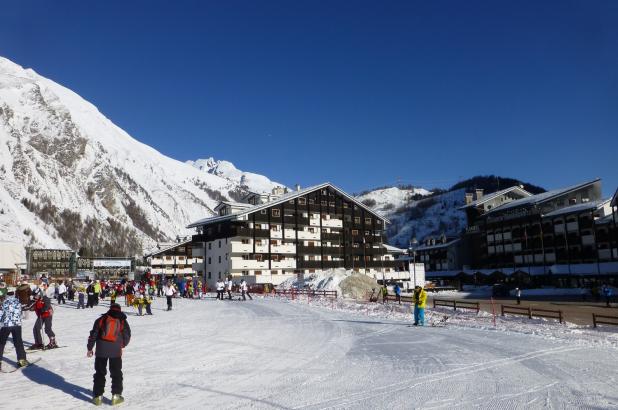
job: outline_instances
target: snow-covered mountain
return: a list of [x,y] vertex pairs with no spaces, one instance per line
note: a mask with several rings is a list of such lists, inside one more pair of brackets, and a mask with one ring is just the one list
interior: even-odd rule
[[228,161],[220,160],[216,160],[212,157],[205,159],[199,159],[195,161],[187,161],[188,164],[207,173],[219,176],[229,180],[233,182],[244,189],[254,192],[260,193],[265,192],[271,192],[273,188],[285,185],[272,181],[263,175],[242,171],[236,168],[234,164]]
[[466,225],[466,217],[464,212],[457,209],[465,204],[465,189],[459,189],[439,194],[434,194],[422,188],[409,188],[389,187],[366,192],[356,197],[361,201],[390,220],[391,224],[387,228],[387,236],[389,244],[400,247],[407,248],[412,237],[422,241],[429,237],[437,237],[443,234],[447,236],[454,236],[459,235]]
[[[262,189],[265,181],[252,174],[243,179],[242,171],[239,180],[222,172],[204,172],[189,164],[172,159],[133,138],[100,113],[97,108],[70,90],[0,56],[0,239],[39,246],[94,250],[101,255],[135,255],[155,242],[191,233],[184,227],[191,221],[211,215],[218,200],[238,197],[244,193],[241,185]],[[232,164],[220,162],[215,168],[235,169]]]

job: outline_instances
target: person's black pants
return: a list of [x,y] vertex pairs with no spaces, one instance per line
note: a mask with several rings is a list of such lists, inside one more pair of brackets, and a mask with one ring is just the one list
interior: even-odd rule
[[43,340],[41,334],[41,330],[44,325],[45,333],[50,339],[56,337],[52,329],[52,316],[45,318],[38,317],[36,321],[33,330],[33,335],[35,340],[35,344],[39,345],[43,345]]
[[64,298],[64,293],[60,293],[62,294],[59,294],[58,299],[58,304],[66,304],[65,297]]
[[6,327],[0,328],[0,364],[2,361],[5,345],[8,339],[9,335],[11,335],[13,340],[13,344],[15,348],[17,355],[18,360],[26,359],[26,355],[23,344],[22,335],[22,330],[21,326],[15,326],[11,327]]
[[93,302],[95,306],[98,306],[99,302],[99,293],[95,293],[94,296],[94,300]]
[[106,381],[107,365],[109,360],[109,368],[111,379],[111,390],[112,394],[117,394],[121,395],[123,390],[122,357],[115,358],[97,357],[95,359],[95,373],[93,377],[93,394],[95,397],[103,395]]
[[167,306],[168,310],[171,310],[172,308],[172,296],[166,296],[167,302]]

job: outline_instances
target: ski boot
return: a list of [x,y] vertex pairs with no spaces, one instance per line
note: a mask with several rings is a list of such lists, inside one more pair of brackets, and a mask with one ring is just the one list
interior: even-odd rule
[[32,345],[26,349],[27,351],[38,350],[42,350],[46,347],[42,344],[34,344]]
[[19,367],[25,367],[30,365],[31,364],[28,360],[24,359],[19,359],[21,360],[18,360]]
[[103,400],[103,396],[97,396],[92,399],[92,403],[96,406],[102,405]]
[[53,336],[50,340],[49,344],[44,348],[49,349],[57,348],[58,346],[56,342],[54,337]]
[[124,402],[124,398],[119,394],[113,394],[112,397],[111,401],[111,405],[118,405]]

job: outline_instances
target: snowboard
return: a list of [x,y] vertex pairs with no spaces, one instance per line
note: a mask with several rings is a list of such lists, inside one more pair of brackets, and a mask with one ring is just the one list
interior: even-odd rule
[[41,359],[42,358],[38,358],[32,361],[29,361],[29,364],[25,366],[21,367],[14,368],[10,370],[3,370],[0,372],[5,373],[13,373],[23,369],[32,365],[40,361]]

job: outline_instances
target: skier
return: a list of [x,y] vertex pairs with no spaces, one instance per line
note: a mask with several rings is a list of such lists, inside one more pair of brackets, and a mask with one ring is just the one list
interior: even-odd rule
[[148,315],[152,315],[151,305],[152,303],[152,297],[149,295],[144,295],[144,303],[146,310],[146,314]]
[[602,292],[606,300],[606,307],[611,307],[610,303],[612,294],[612,288],[607,285],[603,285]]
[[91,281],[88,286],[86,290],[87,296],[87,307],[92,308],[94,307],[94,283]]
[[171,282],[172,281],[168,281],[166,285],[167,286],[162,287],[167,300],[167,311],[171,311],[172,309],[172,297],[173,297],[176,290],[174,286]]
[[218,300],[223,300],[224,283],[223,283],[220,278],[216,283],[217,297]]
[[394,289],[394,291],[396,296],[396,300],[400,305],[401,303],[401,288],[398,283],[396,283]]
[[201,279],[198,283],[197,287],[198,297],[200,300],[203,299],[203,285]]
[[[35,302],[33,308],[37,316],[37,319],[34,326],[33,331],[35,342],[28,350],[50,349],[58,347],[55,339],[55,335],[52,329],[52,323],[53,311],[50,300],[46,295],[39,291],[35,296]],[[41,332],[43,326],[44,326],[46,335],[49,337],[49,344],[44,347]]]
[[233,287],[233,282],[230,277],[227,281],[226,285],[225,287],[228,295],[228,299],[231,300],[232,300],[232,294],[231,294]]
[[243,301],[247,299],[246,298],[245,295],[249,297],[250,300],[252,300],[252,297],[249,292],[249,289],[245,280],[246,279],[242,279],[240,283],[240,288]]
[[58,290],[58,304],[66,304],[65,297],[66,291],[67,293],[67,288],[63,280],[57,288]]
[[94,285],[94,305],[97,306],[98,306],[99,302],[99,296],[101,293],[101,285],[99,280],[98,279]]
[[80,286],[78,289],[78,300],[77,309],[85,309],[84,303],[85,297],[85,291],[86,291],[83,286]]
[[385,304],[387,300],[388,294],[388,290],[387,285],[384,285],[382,289],[383,304]]
[[416,326],[421,325],[419,326],[424,326],[425,322],[424,317],[424,313],[426,305],[427,295],[426,291],[420,286],[416,286],[413,296],[414,306],[414,325]]
[[2,304],[0,314],[0,369],[1,369],[4,350],[5,345],[10,334],[12,336],[12,340],[16,351],[19,367],[24,367],[30,364],[27,360],[22,338],[22,306],[20,302],[15,296],[15,288],[8,288],[6,298]]
[[521,303],[521,292],[520,288],[516,288],[515,290],[517,302],[518,305],[522,304]]
[[125,295],[125,300],[126,306],[131,306],[133,302],[134,294],[134,289],[132,285],[131,284],[127,284],[126,286]]
[[123,388],[122,359],[122,350],[129,344],[131,336],[131,332],[126,315],[122,312],[119,304],[112,304],[107,312],[95,321],[89,336],[87,346],[87,357],[91,357],[95,355],[92,349],[96,344],[95,373],[93,377],[93,404],[98,405],[102,405],[102,396],[104,391],[108,360],[112,385],[111,389],[112,393],[112,405],[116,405],[121,403],[125,400],[122,396]]

